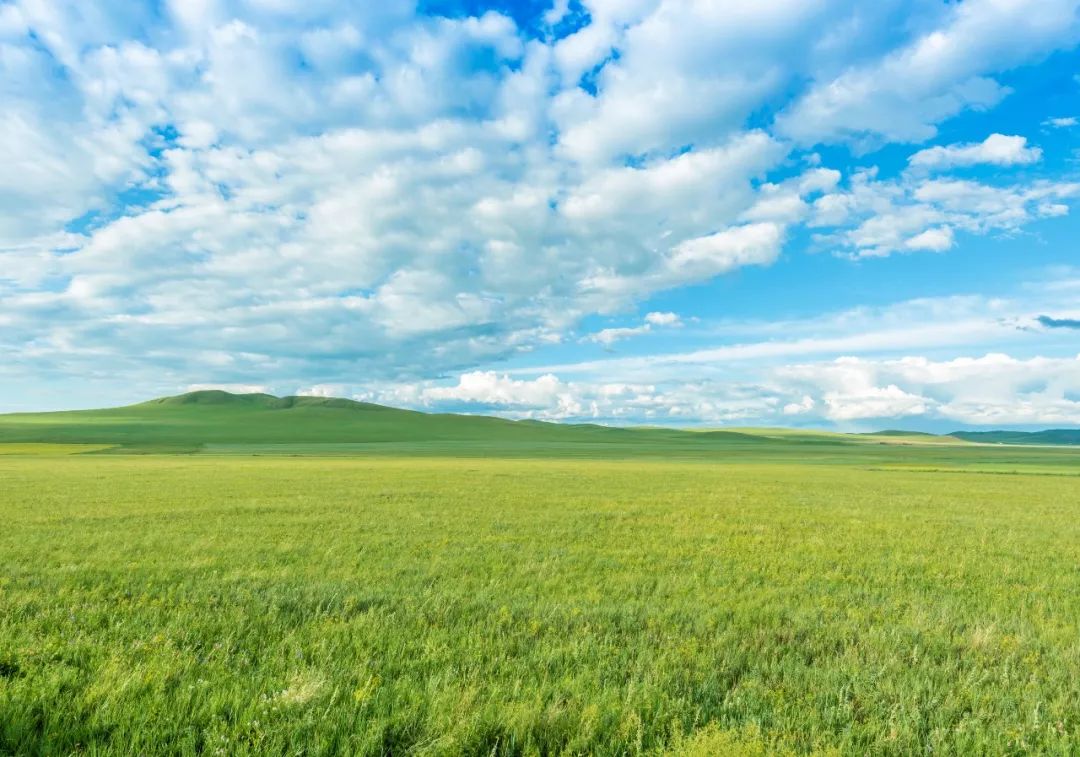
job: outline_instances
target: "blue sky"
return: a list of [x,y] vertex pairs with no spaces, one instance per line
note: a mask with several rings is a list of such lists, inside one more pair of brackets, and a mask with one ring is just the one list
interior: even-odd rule
[[777,425],[844,429],[1080,426],[1080,2],[1070,0],[930,2],[595,0],[526,3],[461,0],[367,4],[312,0],[163,0],[146,4],[19,0],[0,7],[0,411],[101,407],[202,387],[345,396],[402,406],[555,420],[712,426]]

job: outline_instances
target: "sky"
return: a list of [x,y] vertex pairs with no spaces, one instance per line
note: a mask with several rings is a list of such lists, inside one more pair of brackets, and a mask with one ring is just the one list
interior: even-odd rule
[[0,1],[0,412],[121,405],[199,388],[348,397],[417,409],[608,424],[811,427],[848,430],[1073,427],[1080,416],[1080,0],[847,1],[605,0],[440,0],[363,3],[328,0]]

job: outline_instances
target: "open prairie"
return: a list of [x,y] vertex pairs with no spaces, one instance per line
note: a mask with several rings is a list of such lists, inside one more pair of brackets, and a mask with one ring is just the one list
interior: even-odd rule
[[0,0],[0,757],[451,757],[839,755],[1080,755],[1080,0]]
[[730,435],[704,447],[634,445],[528,441],[499,459],[464,442],[403,443],[393,455],[345,442],[337,448],[206,446],[196,455],[138,454],[73,434],[65,447],[10,442],[0,462],[0,753],[436,754],[1071,753],[1080,739],[1080,461],[1074,449],[875,443]]

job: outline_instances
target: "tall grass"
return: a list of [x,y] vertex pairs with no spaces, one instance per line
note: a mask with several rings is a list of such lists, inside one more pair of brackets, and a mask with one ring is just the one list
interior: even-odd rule
[[864,754],[1072,752],[1080,741],[1080,487],[1071,467],[1051,475],[874,469],[859,465],[721,464],[630,461],[71,456],[52,457],[0,456],[0,753],[88,754],[595,754],[836,752]]

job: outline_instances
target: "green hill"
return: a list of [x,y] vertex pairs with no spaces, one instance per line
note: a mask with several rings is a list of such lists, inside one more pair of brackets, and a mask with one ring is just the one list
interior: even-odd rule
[[616,437],[632,433],[625,430],[583,425],[575,426],[545,423],[520,423],[492,417],[424,413],[344,399],[311,397],[276,397],[265,394],[239,394],[210,390],[157,399],[125,407],[95,410],[0,415],[0,442],[17,442],[184,446],[214,444],[373,443],[377,442],[524,439],[571,440],[595,436]]
[[[533,421],[513,421],[489,416],[426,413],[337,398],[303,397],[277,397],[265,394],[237,394],[213,390],[162,398],[134,405],[110,409],[0,415],[0,443],[73,444],[112,445],[128,450],[162,451],[229,450],[286,447],[300,452],[314,445],[320,452],[333,451],[332,446],[379,445],[467,445],[499,451],[519,447],[574,447],[584,445],[642,446],[687,443],[701,447],[689,433],[668,429],[647,430],[606,427],[593,424],[564,424]],[[711,444],[738,442],[759,445],[763,440],[747,434],[714,431],[708,435]]]
[[[231,393],[211,389],[110,409],[0,415],[0,445],[96,445],[86,452],[205,452],[227,454],[352,454],[363,452],[497,456],[542,456],[623,457],[628,455],[711,458],[720,453],[761,457],[761,453],[791,455],[792,441],[742,430],[685,431],[666,428],[623,428],[586,424],[562,424],[530,420],[514,421],[487,416],[425,413],[344,399]],[[842,448],[852,441],[839,435],[826,441],[823,454],[843,455]]]
[[[194,452],[230,454],[350,454],[381,451],[410,454],[451,454],[493,456],[617,456],[636,455],[714,459],[720,454],[764,461],[795,458],[828,461],[850,460],[852,455],[903,463],[900,446],[910,448],[911,462],[942,461],[941,453],[932,450],[943,446],[974,447],[962,439],[978,435],[937,436],[894,432],[867,435],[759,429],[681,430],[660,427],[634,428],[508,420],[489,416],[427,413],[344,399],[231,393],[215,390],[194,392],[123,407],[95,410],[0,415],[0,445],[94,445],[86,452]],[[1041,435],[1025,435],[1031,444],[1046,443]]]
[[963,431],[953,432],[951,436],[973,442],[989,444],[1032,445],[1080,445],[1080,429],[1051,429],[1035,432],[1009,431]]

